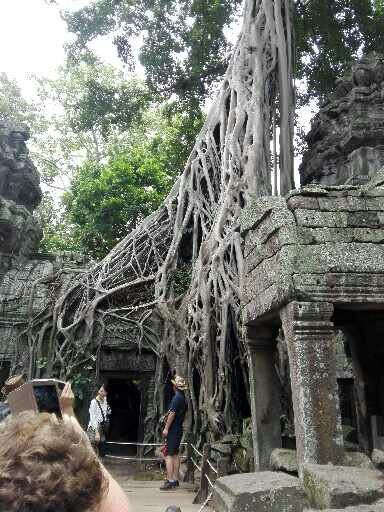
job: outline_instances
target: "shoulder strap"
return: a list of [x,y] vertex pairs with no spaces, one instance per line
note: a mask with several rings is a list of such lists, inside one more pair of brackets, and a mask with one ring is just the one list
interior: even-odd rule
[[96,399],[95,399],[97,403],[101,413],[102,414],[103,422],[105,422],[105,416],[99,401]]

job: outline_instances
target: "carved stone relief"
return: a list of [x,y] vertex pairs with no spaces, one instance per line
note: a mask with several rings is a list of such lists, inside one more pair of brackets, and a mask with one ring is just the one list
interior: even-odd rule
[[319,183],[324,185],[363,184],[384,165],[384,64],[382,55],[371,54],[352,66],[351,72],[337,81],[334,92],[330,95],[321,107],[319,112],[313,119],[311,129],[306,138],[308,149],[304,154],[299,170],[302,185],[313,183]]

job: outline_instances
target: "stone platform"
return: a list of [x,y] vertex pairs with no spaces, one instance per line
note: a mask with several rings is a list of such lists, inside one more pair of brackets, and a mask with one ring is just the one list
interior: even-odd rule
[[303,469],[303,479],[296,478],[285,473],[265,471],[227,476],[216,480],[213,502],[214,512],[308,512],[312,510],[345,510],[346,512],[365,511],[379,512],[384,511],[384,475],[380,471],[361,468],[327,465],[305,465]]
[[216,512],[301,512],[309,506],[309,502],[298,478],[279,472],[266,472],[249,473],[233,475],[220,478],[216,482],[213,501],[213,507]]

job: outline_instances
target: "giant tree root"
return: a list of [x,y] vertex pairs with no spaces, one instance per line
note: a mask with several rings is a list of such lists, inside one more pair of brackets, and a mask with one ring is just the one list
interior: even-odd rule
[[[165,361],[175,364],[188,378],[190,394],[190,427],[202,437],[217,438],[225,432],[238,431],[240,421],[237,402],[247,387],[247,363],[241,333],[239,277],[242,271],[243,260],[238,218],[250,195],[267,195],[271,193],[271,127],[277,105],[280,119],[280,191],[285,192],[292,187],[292,107],[290,0],[246,0],[242,30],[218,96],[199,135],[184,171],[160,209],[143,221],[139,227],[127,235],[99,264],[73,282],[55,304],[53,314],[34,319],[21,340],[23,344],[28,337],[30,351],[38,359],[37,347],[48,347],[48,373],[72,374],[98,353],[100,345],[111,336],[123,338],[125,344],[136,343],[138,347],[152,350],[159,356],[156,377],[159,385],[155,394],[154,417],[146,420],[154,423],[157,412],[162,409],[161,382]],[[30,373],[37,373],[34,364],[30,364]]]

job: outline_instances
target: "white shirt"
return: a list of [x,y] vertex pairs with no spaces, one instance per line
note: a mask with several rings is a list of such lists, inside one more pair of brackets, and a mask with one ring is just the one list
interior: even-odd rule
[[[99,426],[103,419],[107,420],[111,414],[111,410],[108,404],[106,399],[100,401],[95,398],[90,402],[89,415],[89,421],[88,428],[92,427],[96,432],[99,431]],[[100,406],[102,410],[101,413]],[[102,417],[104,413],[104,418]]]

